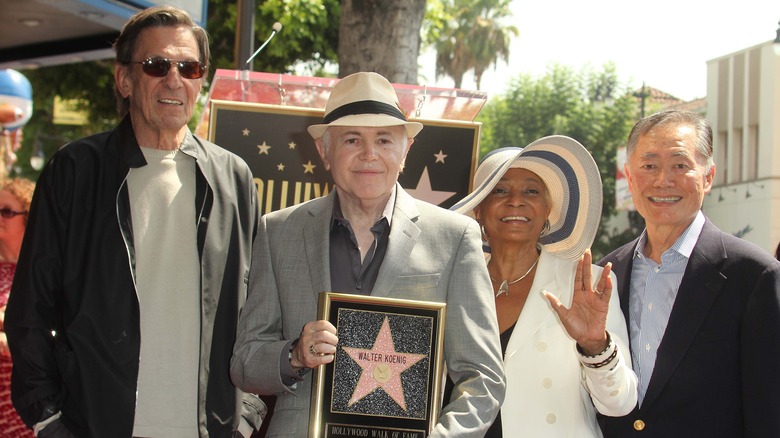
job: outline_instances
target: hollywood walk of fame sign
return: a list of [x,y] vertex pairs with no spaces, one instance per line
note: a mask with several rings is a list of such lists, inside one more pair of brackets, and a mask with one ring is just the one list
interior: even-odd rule
[[[238,155],[250,166],[258,189],[259,205],[263,214],[328,194],[333,188],[332,178],[323,166],[313,141],[306,128],[310,125],[321,123],[324,111],[320,109],[228,101],[211,100],[208,140]],[[399,177],[399,183],[414,197],[446,208],[450,207],[469,193],[478,158],[480,123],[466,121],[413,119],[424,125],[424,129],[418,134],[408,154],[403,172]]]
[[445,315],[445,303],[438,303],[325,292],[320,295],[319,318],[328,320],[336,326],[339,339],[335,360],[314,370],[309,433],[309,438],[366,436],[393,438],[425,438],[436,423],[441,406],[442,376],[442,350]]

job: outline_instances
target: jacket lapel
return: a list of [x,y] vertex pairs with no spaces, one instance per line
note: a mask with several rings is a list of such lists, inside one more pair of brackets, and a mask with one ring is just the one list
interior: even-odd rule
[[560,285],[568,284],[563,277],[567,275],[566,269],[561,264],[559,260],[542,249],[539,262],[530,291],[508,343],[504,361],[508,362],[515,353],[522,350],[525,343],[534,342],[536,338],[534,334],[547,323],[551,316],[557,318],[556,314],[549,308],[550,304],[541,292],[546,290],[558,296],[562,303],[568,307],[571,305],[573,291],[568,290]]
[[420,215],[415,199],[402,189],[400,185],[396,183],[396,199],[393,214],[387,250],[371,295],[385,297],[392,291],[396,280],[409,260],[412,251],[420,234],[420,230],[415,223]]
[[309,215],[307,223],[303,228],[303,244],[308,264],[308,268],[312,287],[315,294],[325,291],[330,291],[331,285],[329,261],[329,243],[330,229],[335,190],[326,197],[307,203],[305,207]]
[[658,350],[656,361],[643,405],[648,406],[656,399],[683,358],[707,315],[713,303],[719,294],[726,279],[719,269],[722,260],[726,258],[726,251],[719,231],[707,219],[687,266],[674,303],[667,327]]
[[617,285],[620,301],[620,306],[629,328],[629,301],[631,273],[633,265],[633,256],[640,239],[636,238],[630,245],[625,245],[613,257],[617,261],[613,263],[612,271],[614,272],[618,281]]

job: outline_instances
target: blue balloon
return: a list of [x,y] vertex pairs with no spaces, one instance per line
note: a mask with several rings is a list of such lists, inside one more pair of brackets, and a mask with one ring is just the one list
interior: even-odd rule
[[7,69],[0,69],[0,128],[7,130],[15,130],[27,123],[31,117],[33,108],[32,101],[32,87],[28,79],[23,75],[15,70]]

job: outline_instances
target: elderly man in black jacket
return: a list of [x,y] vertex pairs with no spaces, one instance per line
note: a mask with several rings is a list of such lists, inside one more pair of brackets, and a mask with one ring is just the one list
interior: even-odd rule
[[191,134],[187,125],[198,96],[209,57],[207,35],[182,9],[157,6],[131,17],[116,42],[115,83],[121,113],[128,113],[114,130],[69,143],[56,153],[41,174],[33,201],[4,324],[14,360],[12,399],[25,422],[42,437],[231,437],[238,428],[247,436],[253,431],[242,417],[257,425],[262,404],[250,395],[237,391],[230,381],[229,366],[239,310],[244,301],[252,245],[259,217],[256,192],[248,166],[236,156]]

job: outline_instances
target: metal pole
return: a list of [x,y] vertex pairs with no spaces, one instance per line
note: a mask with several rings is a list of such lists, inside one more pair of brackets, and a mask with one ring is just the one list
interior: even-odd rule
[[253,62],[245,66],[246,62],[254,51],[254,33],[255,11],[255,0],[238,0],[237,7],[237,20],[235,41],[236,41],[235,57],[234,61],[236,70],[242,70],[244,69],[253,70]]

